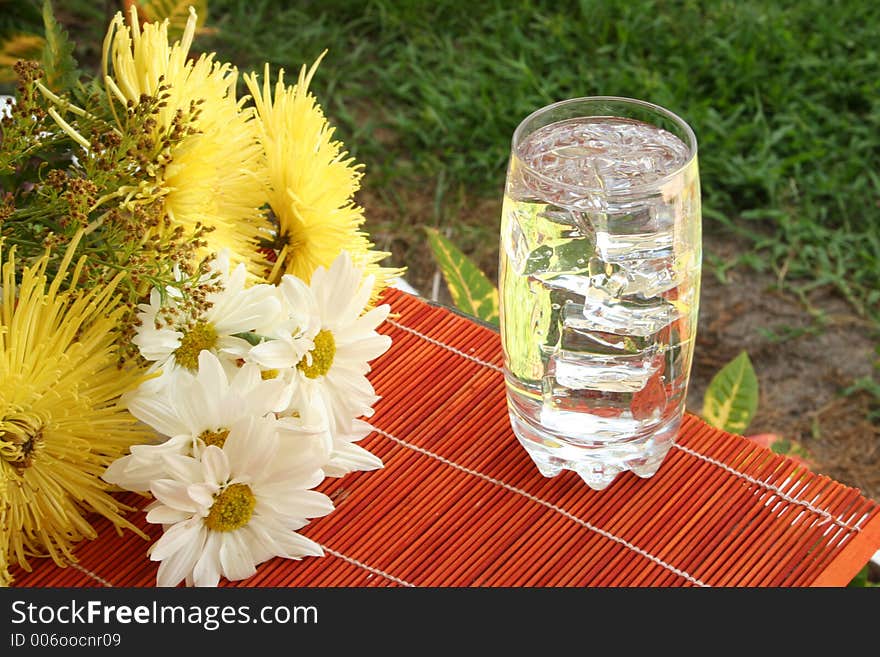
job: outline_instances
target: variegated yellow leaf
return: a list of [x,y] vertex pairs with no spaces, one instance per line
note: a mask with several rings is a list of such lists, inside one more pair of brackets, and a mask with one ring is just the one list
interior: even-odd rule
[[429,245],[439,266],[456,307],[465,312],[497,326],[499,319],[499,298],[497,289],[480,269],[472,262],[450,241],[433,228],[427,228]]
[[758,380],[747,353],[743,351],[737,357],[727,364],[713,377],[704,395],[703,418],[710,425],[732,433],[743,434],[751,421],[757,409],[758,401]]

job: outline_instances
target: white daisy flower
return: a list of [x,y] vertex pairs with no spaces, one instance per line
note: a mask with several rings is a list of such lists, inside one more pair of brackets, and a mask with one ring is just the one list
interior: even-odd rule
[[[363,420],[354,419],[348,429],[337,428],[334,432],[326,433],[330,438],[330,448],[328,452],[328,459],[323,466],[326,477],[340,477],[350,472],[375,470],[384,466],[382,460],[356,443],[374,431],[373,427]],[[302,410],[292,411],[293,415],[286,416],[285,421],[298,432],[304,432],[316,435],[327,431],[328,424],[327,412],[322,403],[316,400],[308,400],[300,396],[299,406]]]
[[244,579],[256,573],[256,566],[273,557],[297,559],[311,555],[320,556],[324,553],[318,544],[297,533],[312,518],[323,516],[333,510],[329,497],[311,489],[324,478],[320,465],[324,458],[306,440],[296,444],[287,441],[283,448],[273,423],[264,418],[250,418],[247,436],[230,432],[222,448],[211,444],[203,450],[200,459],[179,455],[166,456],[171,476],[153,482],[150,489],[156,500],[148,510],[147,521],[164,525],[165,532],[150,549],[150,559],[160,562],[157,579],[158,586],[175,586],[184,580],[187,585],[216,586],[221,575],[231,581]]
[[222,445],[229,435],[247,433],[250,417],[268,418],[276,430],[292,440],[309,440],[314,442],[317,449],[326,455],[330,454],[332,443],[326,425],[316,421],[304,422],[291,419],[278,420],[274,413],[289,406],[290,389],[282,380],[264,380],[257,365],[246,364],[229,377],[216,355],[204,350],[199,357],[198,374],[180,369],[173,375],[170,385],[161,393],[145,393],[140,390],[126,400],[128,411],[168,439],[159,445],[132,445],[131,454],[114,461],[104,473],[103,479],[124,489],[142,492],[149,490],[151,481],[168,476],[165,455],[198,455],[209,445]]
[[375,329],[387,318],[390,307],[386,304],[365,312],[373,285],[372,277],[365,277],[354,265],[349,254],[343,251],[328,268],[317,267],[308,287],[291,275],[284,275],[281,286],[289,301],[295,297],[300,308],[308,309],[305,314],[316,314],[318,321],[308,321],[307,334],[314,346],[304,354],[291,340],[270,340],[254,347],[249,356],[263,366],[279,369],[295,368],[294,398],[291,408],[298,411],[318,402],[326,409],[332,434],[352,434],[354,417],[372,415],[372,406],[378,399],[366,375],[371,370],[368,362],[385,352],[391,344],[390,337],[378,334]]
[[291,380],[295,367],[314,347],[313,337],[319,332],[321,319],[316,300],[308,286],[296,276],[285,275],[276,289],[281,308],[280,319],[273,326],[266,329],[261,335],[265,340],[251,348],[245,357],[247,361],[257,363],[265,372]]
[[209,279],[220,289],[206,294],[207,308],[197,313],[184,312],[181,296],[178,290],[168,289],[164,298],[158,289],[151,290],[150,303],[138,305],[140,323],[133,341],[145,359],[154,362],[149,371],[165,370],[160,382],[154,381],[147,387],[154,391],[166,383],[169,371],[181,367],[194,371],[197,369],[199,355],[204,349],[223,357],[230,364],[246,355],[251,343],[235,334],[261,331],[275,324],[282,310],[273,285],[261,284],[246,287],[247,273],[243,264],[238,265],[230,274],[227,254],[221,254],[212,264],[213,278]]

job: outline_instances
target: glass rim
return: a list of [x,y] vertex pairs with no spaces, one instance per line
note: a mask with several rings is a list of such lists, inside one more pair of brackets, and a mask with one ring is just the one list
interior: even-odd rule
[[[594,193],[598,192],[608,196],[628,196],[646,189],[658,189],[680,174],[692,164],[697,157],[698,145],[695,133],[688,123],[675,113],[659,105],[639,99],[619,96],[587,96],[561,100],[542,107],[532,112],[519,123],[513,134],[511,147],[521,166],[541,182],[571,191]],[[519,145],[525,125],[538,116],[559,108],[580,103],[597,103],[599,102],[612,102],[639,107],[664,116],[682,129],[687,139],[685,144],[688,148],[688,158],[683,164],[661,177],[648,183],[640,183],[623,190],[609,192],[599,188],[582,185],[574,185],[556,180],[545,175],[525,162],[520,152]]]

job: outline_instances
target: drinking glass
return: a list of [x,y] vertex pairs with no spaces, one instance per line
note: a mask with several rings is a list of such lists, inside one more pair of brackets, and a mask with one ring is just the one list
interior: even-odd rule
[[514,132],[505,188],[501,224],[499,286],[501,330],[509,414],[513,430],[543,475],[553,477],[564,469],[574,470],[592,489],[604,489],[620,472],[628,470],[643,478],[655,474],[676,438],[685,408],[697,324],[701,265],[701,212],[696,138],[691,128],[678,116],[659,106],[636,99],[613,97],[589,97],[566,100],[541,108],[523,120]]

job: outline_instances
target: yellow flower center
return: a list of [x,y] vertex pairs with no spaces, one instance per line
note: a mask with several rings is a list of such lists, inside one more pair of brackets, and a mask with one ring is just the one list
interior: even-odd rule
[[206,430],[200,433],[198,437],[208,446],[213,445],[222,448],[229,434],[229,429],[219,429],[215,431]]
[[261,376],[262,380],[269,380],[274,379],[278,377],[280,373],[277,369],[270,369],[261,371]]
[[252,517],[256,502],[256,498],[250,487],[246,484],[238,483],[229,485],[216,495],[205,521],[206,526],[210,529],[216,531],[234,531],[246,525]]
[[211,324],[203,321],[199,321],[186,331],[180,341],[180,345],[174,352],[176,362],[182,366],[194,371],[198,371],[198,359],[202,350],[213,350],[218,340],[217,332]]
[[42,428],[29,428],[23,433],[4,431],[0,431],[0,456],[7,462],[17,469],[24,470],[32,465],[37,452],[43,443],[43,435]]
[[335,340],[332,333],[327,330],[322,330],[314,337],[314,348],[310,351],[311,359],[311,364],[309,364],[305,355],[297,365],[297,368],[307,377],[313,379],[327,374],[333,362],[336,352]]

